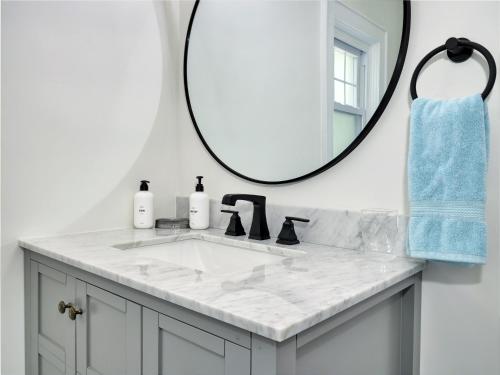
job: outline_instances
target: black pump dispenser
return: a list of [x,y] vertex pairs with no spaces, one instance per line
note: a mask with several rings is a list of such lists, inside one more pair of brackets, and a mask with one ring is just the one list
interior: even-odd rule
[[204,191],[204,187],[202,183],[203,176],[197,176],[198,182],[196,186],[196,192],[202,192]]
[[149,189],[148,184],[151,182],[146,180],[141,180],[140,191],[148,191]]

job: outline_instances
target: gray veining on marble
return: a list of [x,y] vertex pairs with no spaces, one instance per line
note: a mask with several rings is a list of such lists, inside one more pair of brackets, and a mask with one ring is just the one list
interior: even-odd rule
[[[323,209],[275,205],[268,202],[266,207],[268,226],[272,237],[277,237],[286,216],[295,216],[311,219],[309,223],[295,222],[295,230],[300,241],[355,250],[372,250],[364,242],[362,233],[363,225],[360,221],[364,221],[365,230],[371,231],[377,223],[370,219],[370,215],[364,215],[360,212],[344,210]],[[407,217],[400,215],[395,217],[398,228],[395,238],[391,241],[392,253],[401,256],[406,256]],[[229,222],[229,214],[221,213],[220,210],[229,207],[222,205],[219,200],[210,199],[210,227],[225,230]],[[243,225],[248,233],[251,224],[253,208],[250,202],[237,202],[236,207],[240,214]],[[178,217],[188,217],[189,201],[187,197],[176,197],[176,213]]]
[[[417,260],[372,252],[362,252],[305,243],[289,247],[275,244],[275,239],[259,241],[224,236],[223,231],[216,229],[201,231],[142,230],[124,229],[33,239],[21,239],[18,244],[22,247],[200,313],[277,341],[282,341],[421,271],[425,263]],[[288,256],[279,262],[262,266],[258,266],[247,272],[220,275],[206,273],[144,256],[138,251],[127,252],[126,248],[184,239],[196,238],[209,240],[214,243],[235,244],[260,250],[265,249],[286,255],[289,250],[304,252],[300,255]]]

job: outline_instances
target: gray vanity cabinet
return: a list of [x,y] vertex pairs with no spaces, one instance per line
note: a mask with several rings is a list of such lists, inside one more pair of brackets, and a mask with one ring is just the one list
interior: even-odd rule
[[143,357],[143,375],[207,375],[250,375],[250,350],[213,335],[209,333],[147,308],[143,308]]

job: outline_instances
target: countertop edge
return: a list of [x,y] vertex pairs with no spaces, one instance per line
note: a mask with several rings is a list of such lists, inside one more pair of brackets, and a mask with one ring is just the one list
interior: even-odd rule
[[225,323],[262,336],[277,342],[281,342],[333,317],[338,314],[361,302],[422,271],[425,267],[425,263],[415,263],[414,267],[399,275],[376,285],[368,287],[366,291],[354,294],[352,298],[347,299],[342,302],[314,314],[283,328],[272,327],[223,310],[214,308],[162,289],[157,288],[146,283],[139,282],[99,267],[86,264],[47,249],[29,243],[30,239],[18,239],[18,246],[24,249],[63,263],[125,286],[193,311]]

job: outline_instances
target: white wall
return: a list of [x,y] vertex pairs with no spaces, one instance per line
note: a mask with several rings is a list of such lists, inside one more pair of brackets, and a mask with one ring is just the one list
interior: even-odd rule
[[[194,175],[206,175],[205,187],[209,195],[216,199],[229,192],[264,193],[272,203],[305,206],[358,209],[370,207],[385,207],[407,212],[406,182],[406,162],[409,110],[409,84],[412,72],[418,62],[428,51],[441,44],[450,36],[466,36],[487,46],[500,63],[499,28],[500,6],[498,2],[465,1],[455,2],[420,1],[412,3],[412,29],[407,59],[400,82],[387,109],[372,132],[356,151],[338,165],[318,176],[304,182],[282,186],[265,186],[249,183],[230,174],[217,164],[204,149],[190,122],[184,101],[180,103],[179,126],[179,148],[183,165],[180,171],[180,193],[186,195],[194,189]],[[498,103],[500,82],[496,86],[489,99],[491,123],[491,146],[490,171],[488,180],[489,196],[488,208],[489,242],[489,258],[486,267],[470,268],[431,264],[424,273],[422,339],[422,375],[463,375],[478,374],[491,375],[500,373],[499,353],[500,349],[500,298],[498,244],[499,149],[500,145],[499,130],[500,116]],[[482,91],[486,81],[486,74],[477,60],[456,65],[442,58],[424,71],[419,80],[419,89],[422,95],[441,97],[459,96]],[[185,32],[192,4],[181,2],[181,34]]]
[[175,191],[177,163],[175,152],[175,114],[177,109],[178,69],[177,7],[172,4],[145,2],[2,2],[2,185],[1,214],[3,218],[1,259],[2,267],[2,375],[24,375],[23,284],[23,252],[15,245],[19,236],[33,236],[131,226],[133,195],[138,188],[138,180],[148,178],[156,197],[157,216],[173,215]]

